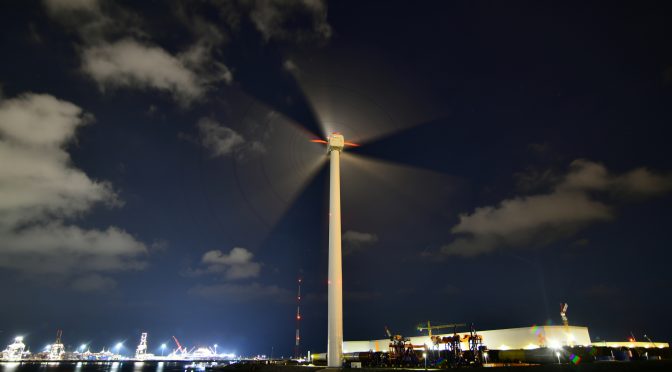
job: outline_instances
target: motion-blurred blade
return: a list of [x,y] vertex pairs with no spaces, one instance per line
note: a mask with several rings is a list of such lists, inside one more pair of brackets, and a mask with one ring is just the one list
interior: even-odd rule
[[322,134],[318,119],[309,101],[292,74],[284,67],[286,59],[274,46],[261,39],[253,41],[234,38],[229,48],[244,51],[231,55],[231,64],[236,66],[235,79],[240,88],[248,94],[286,116],[290,118],[315,136]]
[[[348,140],[362,145],[374,139],[397,132],[434,118],[443,116],[450,110],[445,101],[440,102],[425,94],[426,88],[418,79],[411,79],[391,67],[388,60],[382,60],[378,63],[373,63],[381,57],[364,52],[368,67],[343,58],[343,54],[330,55],[329,51],[302,56],[297,55],[293,62],[292,73],[295,77],[319,120],[324,138],[331,132],[340,132]],[[348,55],[359,55],[362,50],[349,51]]]
[[463,194],[465,183],[462,179],[430,170],[369,158],[344,151],[342,156],[343,200],[343,222],[344,230],[351,229],[367,231],[391,231],[399,235],[398,239],[424,241],[432,237],[444,237],[446,231],[426,228],[444,220],[448,227],[450,219],[455,217],[463,203],[460,198]]
[[300,193],[318,172],[320,168],[328,159],[323,147],[314,145],[306,140],[305,132],[280,115],[276,115],[268,124],[269,137],[264,144],[266,148],[264,152],[248,159],[244,158],[236,159],[236,173],[240,191],[252,212],[266,228],[272,228],[278,221]]

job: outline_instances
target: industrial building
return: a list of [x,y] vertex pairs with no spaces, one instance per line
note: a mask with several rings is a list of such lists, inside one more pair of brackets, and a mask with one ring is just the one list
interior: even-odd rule
[[[587,327],[575,326],[551,325],[547,326],[536,326],[517,328],[477,331],[482,338],[482,342],[490,349],[502,350],[517,349],[534,349],[542,347],[581,346],[588,346],[592,344]],[[375,351],[388,351],[390,339],[380,339],[367,341],[345,341],[343,345],[344,353]],[[426,345],[431,349],[434,344],[428,335],[422,336],[409,337],[411,345]],[[436,337],[450,337],[455,334],[435,334]],[[458,335],[463,336],[469,335],[469,332],[458,332]],[[466,342],[462,348],[468,348]]]
[[592,346],[606,347],[611,348],[630,348],[628,349],[637,348],[642,348],[646,349],[653,348],[658,348],[660,349],[665,348],[669,348],[669,343],[665,342],[658,342],[648,341],[644,342],[640,341],[616,341],[618,342],[610,341],[601,341],[597,342],[593,342]]

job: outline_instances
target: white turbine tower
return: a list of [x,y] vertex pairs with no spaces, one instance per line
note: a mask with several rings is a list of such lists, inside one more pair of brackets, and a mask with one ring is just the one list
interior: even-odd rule
[[342,273],[341,230],[340,183],[340,154],[345,144],[344,138],[341,134],[333,133],[328,138],[328,150],[330,157],[330,192],[329,215],[329,258],[328,281],[328,366],[333,367],[341,367],[342,361],[343,335]]
[[328,285],[328,335],[327,358],[328,367],[341,367],[343,358],[343,321],[342,268],[341,223],[340,180],[340,155],[345,146],[360,146],[354,143],[345,142],[343,135],[335,131],[326,140],[316,139],[310,141],[327,144],[330,161],[330,192],[329,215],[329,252]]

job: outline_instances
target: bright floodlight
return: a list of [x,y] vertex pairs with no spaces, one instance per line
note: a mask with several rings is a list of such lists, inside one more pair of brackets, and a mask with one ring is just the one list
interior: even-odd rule
[[161,343],[161,348],[164,349],[166,348],[166,344],[164,342],[162,345]]
[[330,158],[330,193],[329,216],[329,257],[328,280],[328,346],[327,357],[328,367],[341,368],[342,359],[343,337],[342,290],[342,267],[341,234],[340,186],[340,153],[343,149],[345,144],[344,137],[338,133],[334,133],[329,136],[327,141]]
[[117,351],[118,350],[123,346],[123,343],[122,342],[118,342],[115,347],[116,347]]
[[83,350],[85,349],[87,345],[86,344],[82,344],[81,346],[80,344],[80,349]]

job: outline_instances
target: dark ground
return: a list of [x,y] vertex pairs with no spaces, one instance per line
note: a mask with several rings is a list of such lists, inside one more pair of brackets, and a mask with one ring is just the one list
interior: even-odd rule
[[[663,360],[661,361],[608,362],[586,363],[577,365],[567,364],[558,365],[518,366],[507,366],[489,368],[486,370],[494,370],[503,372],[508,371],[515,371],[522,372],[527,371],[534,372],[557,371],[582,371],[586,372],[609,371],[627,372],[634,371],[672,371],[672,360]],[[223,368],[227,370],[266,372],[314,372],[325,368],[323,367],[285,366],[261,365],[246,365],[238,364]],[[424,369],[403,369],[381,368],[364,368],[360,369],[344,369],[347,370],[366,372],[381,372],[392,371],[396,372],[411,371],[421,371]],[[472,368],[461,368],[466,371],[473,370]],[[442,371],[434,369],[430,371]]]
[[[195,371],[186,367],[186,363],[173,362],[160,364],[151,362],[137,364],[133,362],[107,363],[54,363],[25,362],[21,363],[0,363],[0,372],[188,372]],[[574,371],[596,372],[603,371],[629,372],[634,371],[672,371],[672,360],[664,360],[660,361],[607,362],[589,363],[582,363],[578,365],[565,364],[559,365],[517,366],[507,366],[487,368],[483,371],[515,371],[519,372]],[[213,372],[316,372],[324,370],[326,367],[269,365],[261,364],[244,364],[240,363],[224,367],[211,368],[206,370]],[[422,368],[413,369],[373,368],[352,369],[346,368],[342,371],[363,372],[391,372],[422,371]],[[464,371],[477,370],[474,368],[460,368]],[[430,371],[444,371],[440,369],[430,369]],[[334,368],[330,372],[338,372]]]

